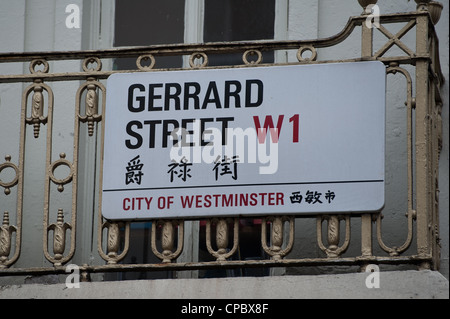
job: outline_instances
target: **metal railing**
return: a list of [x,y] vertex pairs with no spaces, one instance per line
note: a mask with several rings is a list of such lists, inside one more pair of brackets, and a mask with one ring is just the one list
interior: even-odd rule
[[[440,87],[444,80],[440,68],[437,36],[433,28],[440,14],[424,1],[419,3],[417,12],[381,15],[376,30],[388,40],[378,49],[374,48],[374,28],[366,25],[367,15],[351,17],[343,30],[333,37],[315,40],[289,41],[269,41],[163,45],[88,51],[0,53],[0,63],[29,63],[29,74],[0,75],[0,86],[23,83],[20,125],[11,135],[20,135],[18,158],[11,156],[7,148],[0,150],[6,160],[0,164],[0,172],[13,171],[8,181],[0,180],[0,185],[4,193],[0,199],[0,208],[15,195],[16,211],[5,211],[0,229],[0,276],[64,273],[66,265],[74,258],[79,224],[77,220],[81,213],[97,216],[96,237],[98,253],[105,262],[98,264],[85,264],[79,267],[85,278],[91,273],[166,270],[197,270],[214,268],[281,267],[329,265],[356,265],[364,267],[370,264],[414,264],[424,268],[439,268],[438,161],[442,141]],[[242,65],[227,67],[258,67],[284,63],[263,64],[264,52],[282,52],[297,56],[297,64],[378,60],[385,64],[387,74],[402,74],[406,82],[407,134],[407,224],[407,239],[398,247],[389,247],[382,240],[382,213],[307,215],[295,216],[300,224],[305,219],[316,219],[317,246],[325,255],[319,258],[288,258],[295,244],[295,221],[294,216],[262,216],[261,247],[270,258],[266,260],[230,260],[239,242],[239,218],[215,218],[206,220],[206,249],[216,260],[207,262],[175,262],[183,250],[184,220],[152,220],[151,241],[152,251],[162,262],[151,264],[121,264],[130,247],[130,221],[107,221],[102,217],[101,199],[102,155],[103,134],[102,127],[106,89],[102,82],[115,72],[152,72],[159,56],[183,56],[189,63],[188,69],[208,69],[208,56],[234,53],[242,53]],[[54,161],[52,140],[54,136],[53,127],[59,119],[54,116],[56,95],[53,86],[56,82],[82,82],[74,94],[74,126],[72,158],[62,151]],[[25,167],[27,151],[31,144],[40,139],[45,139],[46,158],[44,168],[45,176],[41,182],[44,187],[44,206],[31,212],[25,210],[27,173]],[[15,267],[19,258],[28,258],[23,252],[23,221],[30,214],[42,214],[43,222],[43,254],[52,266]],[[361,30],[361,55],[337,60],[318,60],[322,49],[331,48],[345,41],[357,28]],[[94,176],[91,180],[95,204],[90,212],[79,212],[80,165],[94,167]],[[355,257],[342,257],[350,245],[351,221],[360,219],[361,251]],[[132,58],[136,60],[137,69],[124,71],[103,70],[101,62],[118,58]],[[50,209],[53,198],[70,191],[70,211]],[[94,153],[98,155],[93,163],[84,163],[78,152],[84,143],[95,143]],[[64,68],[63,72],[51,72],[51,62],[72,61],[81,71]],[[401,39],[412,32],[415,39],[415,49],[404,43]],[[374,255],[373,242],[375,238],[386,255]],[[405,23],[395,35],[389,31],[387,25]],[[391,56],[386,54],[392,46],[401,49],[402,55]],[[405,256],[405,252],[416,238],[416,253]],[[59,166],[69,170],[67,176],[57,177],[55,172]],[[229,227],[233,227],[232,246],[229,250]],[[25,137],[32,126],[34,140]],[[1,107],[0,114],[8,112],[8,108]],[[159,244],[155,236],[160,233],[161,237]],[[215,237],[211,231],[215,224]],[[80,137],[87,132],[86,139]]]

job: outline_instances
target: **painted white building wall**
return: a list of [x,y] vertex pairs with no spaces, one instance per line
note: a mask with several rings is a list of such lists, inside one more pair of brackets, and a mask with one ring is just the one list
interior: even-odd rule
[[[112,47],[114,1],[90,0],[0,0],[0,52],[52,51],[77,50],[108,48]],[[404,83],[399,79],[389,79],[387,122],[387,152],[386,157],[387,189],[383,223],[383,241],[390,246],[400,246],[406,238],[407,227],[405,215],[406,207],[406,140],[404,102],[406,98]],[[277,0],[275,39],[312,39],[330,37],[341,31],[351,16],[359,15],[363,10],[355,0],[336,1],[328,0],[304,1],[297,0]],[[42,253],[42,213],[44,189],[41,185],[45,173],[43,169],[45,160],[45,139],[41,138],[28,146],[26,156],[26,182],[24,192],[23,240],[21,257],[17,263],[16,267],[49,266]],[[440,231],[442,250],[441,271],[448,279],[448,232],[449,192],[448,188],[449,146],[448,141],[449,71],[449,10],[448,3],[445,1],[440,23],[436,27],[440,41],[441,66],[447,81],[442,89],[443,104],[443,147],[440,158]],[[95,174],[87,167],[79,167],[83,175],[80,180],[84,190],[80,194],[77,246],[74,263],[95,263],[100,260],[96,251],[96,214],[92,215],[93,190],[89,183],[90,175]],[[81,83],[74,81],[51,84],[55,94],[55,115],[53,160],[57,159],[60,152],[67,152],[67,158],[72,158],[71,146],[73,135],[73,118],[74,94]],[[18,157],[18,137],[9,132],[18,132],[21,97],[23,91],[29,84],[0,85],[0,163],[6,154],[11,154],[13,163]],[[316,243],[315,219],[297,220],[295,249],[290,257],[317,257],[321,255]],[[185,42],[201,42],[202,0],[189,0],[189,17],[186,21]],[[356,33],[343,43],[330,49],[319,50],[319,60],[334,60],[351,55],[358,57],[360,46],[360,35]],[[379,0],[378,4],[382,14],[400,12],[415,11],[415,1],[399,0]],[[80,28],[68,28],[66,24],[66,7],[71,4],[78,6],[82,15]],[[13,64],[0,64],[0,74],[19,74],[28,72],[28,64],[17,63]],[[81,69],[79,62],[50,62],[51,72]],[[0,210],[15,212],[14,194],[7,197],[0,193]],[[353,247],[348,253],[358,252],[359,221],[354,221],[352,236]],[[70,191],[68,196],[53,200],[52,207],[62,206],[70,212]],[[87,143],[80,155],[86,156],[86,163],[93,158],[95,146]],[[294,53],[276,55],[278,61],[297,61]],[[374,48],[382,45],[388,40],[383,36],[377,35]],[[413,43],[414,39],[407,35],[403,41]],[[381,252],[374,240],[374,253]],[[307,269],[308,273],[316,273],[316,269]],[[4,109],[8,109],[8,117],[4,116]],[[34,140],[30,133],[26,140]],[[195,248],[190,249],[195,256]],[[415,239],[411,249],[415,248]],[[104,69],[111,67],[105,64]]]

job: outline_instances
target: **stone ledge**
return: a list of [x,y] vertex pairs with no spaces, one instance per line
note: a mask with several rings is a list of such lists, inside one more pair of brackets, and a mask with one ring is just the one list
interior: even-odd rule
[[107,282],[100,282],[80,283],[80,288],[67,288],[65,284],[29,284],[0,287],[0,299],[12,298],[17,299],[102,299],[115,298],[126,299],[130,298],[161,299],[449,299],[449,282],[443,275],[438,272],[426,270],[424,271],[399,271],[379,272],[379,288],[367,288],[366,279],[374,273],[359,273],[328,275],[302,276],[247,277],[231,278],[193,279],[171,279]]

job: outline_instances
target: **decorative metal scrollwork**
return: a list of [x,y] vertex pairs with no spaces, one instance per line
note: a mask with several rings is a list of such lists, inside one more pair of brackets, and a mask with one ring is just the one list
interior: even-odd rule
[[[48,85],[44,84],[41,78],[35,78],[33,84],[31,85],[24,91],[22,101],[22,109],[26,115],[27,102],[29,94],[33,93],[31,100],[31,117],[25,117],[25,124],[33,125],[34,137],[37,138],[39,137],[40,127],[41,123],[45,125],[51,116],[53,105],[53,93],[51,89]],[[31,60],[29,67],[31,73],[37,75],[47,73],[49,70],[49,66],[48,62],[42,59]],[[48,102],[48,115],[44,117],[44,96],[43,91],[47,92],[49,101]],[[42,64],[44,65],[44,70],[36,70],[36,66]]]
[[[349,245],[350,241],[350,216],[348,215],[343,216],[339,215],[323,215],[318,217],[317,218],[317,239],[319,247],[322,251],[326,253],[328,258],[337,258],[346,251]],[[327,238],[328,242],[328,247],[325,247],[322,240],[322,224],[324,220],[327,220],[328,224]],[[345,230],[345,239],[343,245],[339,247],[340,237],[340,220],[345,220],[346,227]]]
[[[137,60],[136,59],[136,64],[139,70],[146,71],[148,71],[154,68],[156,62],[154,56],[150,54],[146,54],[148,55],[143,55],[139,56]],[[150,64],[147,66],[142,65],[142,61],[150,61]]]
[[[207,249],[210,254],[215,257],[217,261],[224,261],[235,253],[238,247],[239,241],[239,218],[234,218],[233,239],[233,246],[231,250],[228,249],[229,240],[228,231],[228,219],[222,218],[215,218],[207,220],[206,225],[206,243]],[[218,249],[216,251],[212,248],[211,239],[211,225],[213,222],[216,226],[216,244]]]
[[[100,59],[96,57],[90,57],[83,60],[82,67],[85,72],[90,72],[101,71],[102,67],[102,64]],[[97,67],[89,67],[90,64],[94,64],[95,62],[96,66]]]
[[[123,223],[115,222],[108,222],[108,221],[101,224],[99,231],[98,249],[99,253],[103,259],[107,261],[108,264],[116,264],[125,257],[129,248],[129,244],[130,224],[125,222],[125,242],[123,250],[120,254],[119,252],[120,246],[120,229]],[[105,228],[107,232],[106,249],[106,254],[102,248],[103,238],[103,231]]]
[[47,230],[53,230],[53,250],[54,254],[53,261],[55,266],[61,266],[62,264],[63,255],[65,250],[66,233],[67,229],[73,229],[69,224],[64,222],[64,214],[63,209],[58,209],[57,222],[48,226]]
[[[281,260],[285,256],[290,253],[293,247],[294,239],[294,235],[295,221],[294,217],[290,216],[284,216],[280,217],[279,216],[275,217],[269,217],[263,218],[262,224],[261,235],[262,246],[265,252],[269,255],[275,260]],[[284,223],[288,221],[290,226],[289,231],[289,241],[284,249],[282,248],[284,241]],[[268,222],[272,222],[271,237],[272,244],[270,247],[267,245],[266,234],[266,226]]]
[[412,50],[407,47],[400,39],[412,29],[416,24],[416,20],[412,20],[406,24],[400,31],[394,35],[381,24],[377,29],[384,35],[389,39],[387,43],[378,50],[374,55],[374,57],[381,57],[395,44],[409,56],[414,56],[415,54]]
[[[56,184],[58,185],[58,191],[61,192],[64,190],[64,185],[71,182],[73,177],[74,172],[74,168],[72,164],[67,160],[65,159],[66,155],[65,153],[59,153],[60,159],[51,164],[49,168],[49,176],[52,181]],[[59,179],[54,176],[54,172],[58,166],[66,166],[69,168],[70,172],[68,176],[62,179]]]
[[377,236],[378,242],[381,248],[385,251],[391,256],[398,256],[402,253],[408,249],[412,242],[413,234],[413,222],[416,218],[416,210],[412,210],[408,212],[407,211],[406,215],[408,219],[408,233],[407,237],[405,241],[401,246],[397,247],[389,247],[383,242],[382,238],[381,221],[384,216],[380,213],[377,218]]
[[[102,115],[98,113],[98,109],[99,97],[97,91],[98,88],[102,93],[102,100],[105,104],[105,98],[106,90],[104,86],[93,78],[89,77],[87,82],[80,87],[77,93],[77,111],[78,117],[81,122],[86,123],[87,121],[88,131],[88,135],[93,137],[94,129],[94,123],[99,123],[102,119]],[[80,113],[80,102],[82,94],[86,89],[85,106],[85,114],[83,117]]]
[[413,183],[413,129],[412,131],[413,110],[415,103],[412,94],[412,80],[408,71],[400,66],[397,62],[392,62],[386,70],[386,74],[395,74],[400,73],[406,78],[406,99],[405,106],[406,104],[407,142],[407,166],[408,182],[407,189],[408,187],[407,210],[406,215],[408,219],[408,233],[404,244],[399,247],[388,247],[383,241],[381,227],[383,215],[380,213],[377,218],[377,239],[381,248],[392,256],[397,256],[405,251],[412,243],[413,231],[413,222],[416,218],[416,212],[413,208],[413,198],[414,194]]
[[38,80],[34,88],[32,99],[31,112],[31,117],[26,119],[26,124],[33,124],[34,136],[35,138],[39,138],[40,124],[47,124],[47,117],[43,116],[44,108],[44,97],[42,92],[44,88],[40,85]]
[[[173,260],[177,258],[181,253],[183,248],[184,234],[184,221],[168,220],[163,221],[156,221],[152,222],[152,228],[151,245],[153,253],[164,263],[169,263]],[[162,247],[163,253],[159,252],[156,246],[156,227],[162,225]],[[174,253],[173,251],[175,239],[175,232],[176,226],[178,226],[177,249]]]
[[[49,64],[46,60],[42,59],[34,59],[36,60],[32,60],[29,66],[29,69],[32,74],[44,73],[48,73],[49,69]],[[42,65],[44,66],[43,70],[37,70],[35,66]]]
[[9,216],[9,212],[5,211],[3,217],[3,222],[1,226],[0,227],[0,268],[4,267],[5,262],[8,260],[10,254],[11,248],[11,244],[12,234],[17,231],[17,227],[10,225]]
[[11,163],[11,156],[6,154],[5,158],[6,162],[2,164],[0,164],[0,174],[4,169],[8,168],[12,168],[15,172],[15,175],[13,179],[9,182],[5,182],[0,179],[0,186],[4,187],[5,188],[4,192],[6,196],[10,194],[10,188],[16,185],[18,182],[19,169],[18,168],[15,164]]
[[[247,65],[251,65],[260,64],[262,61],[262,55],[261,51],[253,49],[251,50],[249,50],[245,51],[242,58],[244,63]],[[257,59],[253,61],[249,61],[249,56],[255,56],[256,54]]]
[[[189,59],[189,64],[191,67],[192,68],[202,68],[207,66],[209,61],[207,56],[206,53],[202,52],[196,52],[192,54],[191,55]],[[199,64],[195,63],[196,60],[200,60],[201,58],[203,61],[203,62]]]
[[[297,58],[299,62],[305,62],[316,61],[317,57],[317,52],[316,48],[310,45],[306,45],[299,48],[297,52]],[[311,56],[309,57],[303,57],[303,54],[307,51],[311,52]]]
[[[3,215],[3,221],[0,227],[0,268],[6,267],[8,263],[12,263],[9,257],[11,250],[12,237],[13,233],[18,233],[18,228],[10,224],[9,212],[5,211]],[[5,188],[4,192],[6,196],[10,194],[10,188],[16,185],[18,182],[19,169],[16,165],[10,162],[12,156],[8,155],[5,158],[6,162],[0,165],[0,173],[6,168],[11,168],[15,171],[15,175],[13,179],[8,182],[4,182],[0,179],[0,186]],[[19,251],[19,247],[16,247],[16,250]],[[19,242],[18,240],[16,244]]]

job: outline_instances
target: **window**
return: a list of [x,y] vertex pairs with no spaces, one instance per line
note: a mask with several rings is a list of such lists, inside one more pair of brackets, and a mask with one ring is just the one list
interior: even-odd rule
[[[275,6],[275,0],[230,0],[226,1],[216,0],[205,1],[204,28],[204,42],[217,42],[272,39],[274,38]],[[242,54],[231,54],[227,55],[213,56],[209,57],[209,66],[221,65],[242,64]],[[263,55],[263,62],[273,62],[274,59],[272,51]]]
[[[204,42],[216,42],[239,41],[274,39],[275,7],[275,0],[231,0],[227,1],[215,0],[205,0],[203,36]],[[261,219],[244,218],[239,221],[239,246],[237,252],[231,257],[235,260],[258,259],[266,259],[265,253],[261,247]],[[199,272],[199,277],[254,276],[263,275],[268,275],[268,269],[236,269],[232,270],[207,270]],[[208,57],[210,66],[228,65],[242,65],[242,54],[228,54],[226,55],[212,55]],[[206,248],[205,229],[205,222],[200,222],[199,261],[211,261],[215,258],[210,255]],[[274,62],[273,52],[263,52],[263,62]],[[229,250],[233,245],[233,223],[229,223]],[[214,225],[210,228],[214,239],[215,229]]]
[[[160,44],[184,43],[184,21],[185,0],[170,0],[172,1],[158,0],[145,1],[139,0],[116,0],[114,28],[114,46],[144,46]],[[154,68],[181,67],[182,63],[181,57],[159,57]],[[135,59],[128,59],[118,59],[115,64],[115,69],[136,69],[136,64]]]
[[[145,46],[149,45],[181,43],[194,39],[200,40],[194,42],[216,42],[273,39],[274,35],[275,15],[275,0],[175,0],[171,1],[161,0],[144,1],[134,0],[115,0],[114,46]],[[233,259],[238,260],[266,258],[261,247],[261,219],[256,219],[247,218],[240,221],[240,246]],[[132,224],[130,250],[125,259],[124,263],[157,263],[161,262],[152,253],[150,243],[151,237],[151,223],[146,222]],[[198,256],[188,256],[189,260],[208,261],[215,259],[208,252],[206,248],[205,231],[205,222],[201,221],[199,227],[185,228],[187,232],[200,228],[198,249],[191,250],[198,252]],[[238,269],[229,271],[199,271],[199,277],[235,276],[248,275],[268,275],[268,270],[250,269],[243,270]],[[208,57],[210,66],[227,65],[242,65],[242,53],[216,56],[212,55]],[[155,68],[177,68],[183,65],[183,57],[157,57]],[[122,274],[120,279],[138,279],[172,277],[173,273],[166,272],[162,273]],[[132,70],[136,69],[135,59],[124,58],[114,61],[114,68],[120,70]],[[263,62],[274,62],[273,52],[263,52]],[[231,249],[233,242],[233,223],[229,224],[230,238],[229,244]],[[195,10],[191,7],[194,2],[202,13],[194,15]],[[214,225],[211,231],[214,239],[215,230]],[[198,238],[187,234],[186,238]]]

